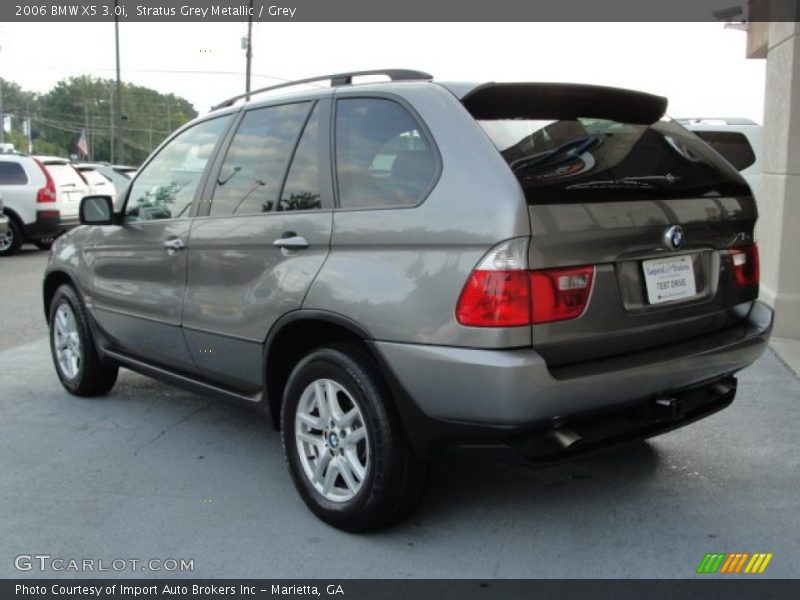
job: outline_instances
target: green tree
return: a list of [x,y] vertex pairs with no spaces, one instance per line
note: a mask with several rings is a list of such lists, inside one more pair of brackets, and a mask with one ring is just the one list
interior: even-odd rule
[[[81,76],[61,80],[47,93],[36,99],[33,120],[34,150],[39,152],[39,141],[54,144],[64,156],[77,153],[77,145],[81,132],[85,130],[91,158],[96,161],[111,161],[111,127],[116,89],[115,80]],[[114,161],[127,163],[139,165],[167,135],[198,114],[188,101],[173,94],[162,94],[152,89],[131,84],[123,84],[121,96],[121,128],[122,148],[115,148]]]
[[24,120],[36,106],[36,94],[23,90],[19,85],[13,82],[0,78],[0,85],[2,86],[3,104],[3,115],[12,117],[11,123],[12,127],[11,131],[5,133],[5,142],[13,144],[18,151],[27,151],[27,140],[22,128]]

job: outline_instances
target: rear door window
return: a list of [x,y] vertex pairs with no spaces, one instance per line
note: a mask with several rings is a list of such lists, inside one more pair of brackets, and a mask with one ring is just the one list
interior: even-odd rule
[[418,204],[432,184],[437,171],[437,158],[431,144],[414,118],[403,106],[391,100],[375,98],[339,99],[336,111],[336,166],[340,205],[345,208],[412,206]]
[[739,172],[753,165],[756,160],[756,155],[747,137],[740,132],[696,131],[694,133],[732,164]]
[[0,161],[0,185],[25,185],[28,181],[27,175],[21,165],[16,162]]
[[287,167],[311,106],[310,101],[255,109],[246,113],[230,145],[215,184],[210,215],[217,216],[247,214],[258,214],[275,210]]
[[655,199],[708,196],[749,195],[749,190],[741,177],[713,152],[679,125],[665,119],[651,125],[627,123],[595,118],[544,120],[503,118],[478,121],[494,143],[521,184],[529,203],[583,202],[597,200]]
[[277,207],[277,211],[321,209],[324,204],[330,206],[330,169],[321,169],[322,157],[327,155],[323,145],[328,138],[324,134],[323,112],[320,104],[317,104],[308,120],[295,150]]

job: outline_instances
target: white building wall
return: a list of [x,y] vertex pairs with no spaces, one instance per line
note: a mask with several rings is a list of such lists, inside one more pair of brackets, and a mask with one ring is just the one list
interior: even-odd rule
[[763,173],[758,194],[760,218],[756,233],[761,253],[761,297],[776,309],[775,336],[800,339],[800,22],[774,22],[769,24],[764,124]]

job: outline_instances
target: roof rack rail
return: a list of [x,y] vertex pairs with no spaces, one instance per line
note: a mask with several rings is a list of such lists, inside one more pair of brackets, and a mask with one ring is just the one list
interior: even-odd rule
[[319,76],[287,82],[258,89],[234,96],[212,107],[215,110],[233,105],[238,100],[269,91],[313,82],[329,80],[332,87],[352,84],[353,77],[375,75],[386,75],[393,81],[424,80],[433,80],[433,75],[420,71],[405,69],[379,69],[336,74]]

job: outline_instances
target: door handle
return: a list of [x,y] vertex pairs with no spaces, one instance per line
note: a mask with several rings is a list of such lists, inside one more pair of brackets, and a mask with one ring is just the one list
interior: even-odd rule
[[296,235],[291,235],[275,240],[273,243],[274,246],[284,249],[293,249],[295,250],[308,248],[309,244],[307,240],[304,237]]
[[173,252],[184,249],[186,246],[183,240],[179,238],[174,238],[163,241],[163,245],[168,252]]

